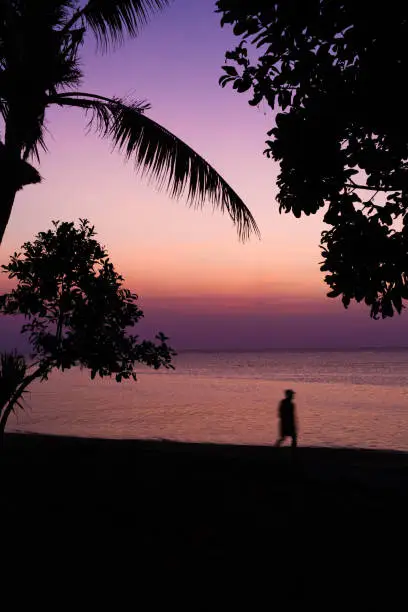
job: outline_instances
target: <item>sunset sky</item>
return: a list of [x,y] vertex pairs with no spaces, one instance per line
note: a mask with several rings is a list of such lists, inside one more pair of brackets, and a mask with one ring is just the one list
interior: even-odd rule
[[[218,86],[225,51],[235,44],[231,29],[219,27],[220,16],[214,13],[214,0],[176,0],[172,6],[154,18],[139,37],[109,55],[96,54],[94,40],[90,38],[83,54],[86,77],[82,90],[107,95],[131,95],[151,102],[150,116],[182,138],[209,161],[239,193],[253,213],[263,234],[260,242],[254,236],[249,243],[241,244],[229,218],[211,210],[197,211],[186,208],[185,200],[174,201],[140,178],[118,153],[111,154],[109,142],[85,133],[86,121],[79,111],[55,111],[48,113],[49,152],[43,156],[40,170],[45,182],[19,193],[0,253],[1,264],[26,240],[31,240],[37,232],[48,228],[52,219],[73,220],[86,216],[95,225],[101,242],[107,246],[113,262],[126,279],[126,285],[139,294],[146,318],[139,331],[148,335],[159,329],[170,335],[175,348],[361,347],[407,345],[408,315],[378,322],[370,320],[367,310],[357,306],[345,312],[338,300],[329,300],[318,264],[320,260],[319,238],[323,225],[320,216],[298,220],[288,215],[280,215],[275,201],[277,166],[262,155],[266,133],[274,121],[267,106],[256,109],[248,106],[245,96]],[[15,328],[8,320],[0,321],[2,346],[15,345]],[[0,288],[7,286],[0,277]]]

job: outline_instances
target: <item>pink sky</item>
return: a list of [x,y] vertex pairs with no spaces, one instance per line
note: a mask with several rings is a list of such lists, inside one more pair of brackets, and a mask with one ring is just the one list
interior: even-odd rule
[[[49,226],[52,219],[72,220],[87,216],[96,227],[100,239],[108,248],[113,262],[125,277],[129,287],[140,295],[146,318],[140,332],[150,332],[159,328],[170,335],[176,347],[201,348],[314,347],[406,345],[407,316],[376,322],[369,320],[368,311],[358,307],[345,312],[338,302],[325,297],[326,289],[318,264],[320,260],[319,239],[323,224],[319,216],[299,220],[287,215],[279,215],[275,199],[277,166],[262,155],[266,133],[273,123],[267,108],[254,109],[247,105],[245,96],[217,86],[225,51],[233,46],[234,38],[229,29],[221,29],[213,0],[175,0],[175,4],[153,20],[139,38],[108,56],[97,55],[92,40],[85,51],[86,81],[81,89],[109,95],[131,94],[152,103],[151,116],[181,137],[211,162],[243,198],[255,216],[262,233],[262,240],[241,244],[229,218],[211,210],[195,211],[187,208],[184,200],[174,201],[135,175],[131,163],[125,164],[118,154],[110,154],[110,144],[84,132],[85,121],[79,112],[49,112],[49,153],[43,155],[41,169],[43,185],[27,188],[19,194],[0,252],[1,264],[24,242]],[[0,330],[9,345],[15,332],[10,322],[0,321]]]

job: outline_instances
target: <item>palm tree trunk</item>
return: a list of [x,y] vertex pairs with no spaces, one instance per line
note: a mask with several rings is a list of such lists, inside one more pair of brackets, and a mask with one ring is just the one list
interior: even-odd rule
[[7,177],[2,178],[2,186],[0,192],[0,243],[1,245],[4,233],[9,221],[16,194],[16,188],[7,185]]

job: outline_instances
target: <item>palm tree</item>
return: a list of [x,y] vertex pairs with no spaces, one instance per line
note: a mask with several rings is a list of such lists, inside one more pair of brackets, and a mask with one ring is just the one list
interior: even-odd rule
[[240,198],[212,166],[180,139],[146,115],[149,105],[142,101],[106,97],[82,91],[80,85],[83,75],[79,61],[80,49],[88,32],[94,35],[100,48],[105,49],[122,43],[126,34],[133,38],[152,14],[166,6],[170,0],[45,0],[0,0],[0,111],[3,127],[0,135],[0,244],[9,219],[17,191],[30,184],[41,182],[40,174],[30,161],[39,163],[41,150],[46,150],[45,133],[45,119],[47,110],[52,106],[81,108],[88,117],[88,125],[103,137],[110,139],[115,147],[128,158],[134,158],[136,168],[142,170],[153,178],[175,198],[186,192],[190,205],[202,206],[206,199],[215,207],[227,212],[237,227],[240,238],[246,239],[251,232],[260,234],[253,216]]
[[[24,357],[15,352],[11,353],[3,352],[0,356],[0,448],[2,444],[4,432],[7,420],[10,413],[14,411],[17,406],[24,409],[22,402],[25,391],[23,384],[26,377],[27,367]],[[30,375],[26,380],[31,380]]]

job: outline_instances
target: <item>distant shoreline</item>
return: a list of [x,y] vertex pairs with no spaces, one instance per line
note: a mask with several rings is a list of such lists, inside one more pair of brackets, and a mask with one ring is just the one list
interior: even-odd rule
[[[275,354],[285,354],[324,353],[359,353],[370,352],[375,353],[398,352],[403,353],[408,351],[408,346],[387,347],[378,346],[380,347],[350,347],[346,348],[338,347],[332,348],[328,347],[314,348],[305,347],[287,348],[282,347],[274,348],[213,348],[209,349],[201,348],[179,348],[174,345],[177,355],[192,354]],[[5,349],[0,346],[0,352],[5,351],[7,352],[16,350],[27,358],[30,358],[30,351],[20,348],[12,349]],[[170,345],[173,345],[170,338]]]
[[178,354],[193,353],[201,353],[205,354],[218,353],[226,354],[231,353],[298,353],[337,352],[341,353],[348,352],[408,352],[408,346],[402,347],[365,347],[331,348],[327,347],[319,348],[303,348],[299,347],[295,348],[239,348],[231,349],[215,348],[211,349],[191,348],[182,348],[176,349]]

